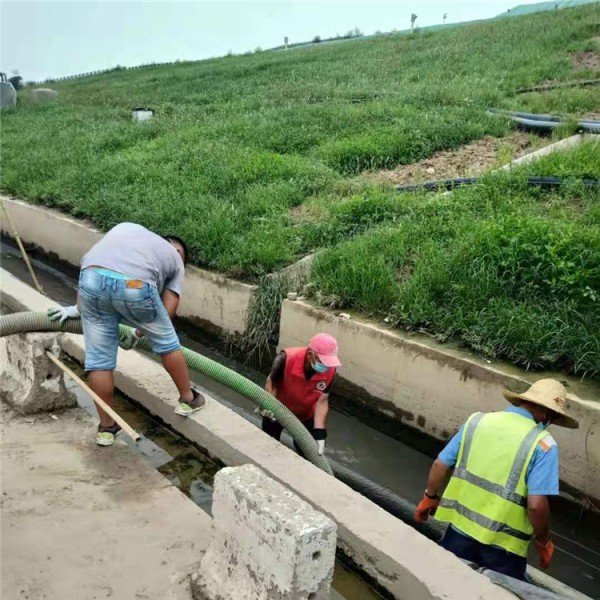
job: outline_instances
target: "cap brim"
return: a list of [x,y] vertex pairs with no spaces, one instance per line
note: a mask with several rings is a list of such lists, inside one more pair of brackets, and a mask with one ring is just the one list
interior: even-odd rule
[[326,366],[330,368],[336,368],[341,366],[341,362],[337,356],[320,354],[317,353],[320,362]]
[[[567,415],[560,413],[545,405],[541,405],[552,410],[555,416],[552,420],[552,424],[563,427],[573,429],[579,429],[579,424],[577,420]],[[525,393],[519,394],[505,389],[503,392],[505,399],[509,401],[511,404],[516,405],[523,401],[531,402],[535,404],[540,404],[533,399],[526,396]]]

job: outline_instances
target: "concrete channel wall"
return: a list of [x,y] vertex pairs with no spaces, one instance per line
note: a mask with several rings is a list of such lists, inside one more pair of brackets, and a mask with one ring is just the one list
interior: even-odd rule
[[516,166],[534,161],[555,151],[566,150],[580,144],[585,141],[596,140],[595,134],[576,134],[544,147],[518,158],[503,166],[500,170],[508,170]]
[[[255,287],[196,267],[187,267],[184,291],[178,315],[209,331],[221,334],[240,334],[246,332],[248,308]],[[80,220],[69,217],[57,211],[37,206],[20,201],[3,197],[3,198],[23,242],[34,245],[49,255],[78,268],[82,257],[102,236],[102,233]],[[3,218],[2,225],[2,232],[9,237],[13,236],[8,224]]]
[[[356,318],[346,319],[315,307],[308,302],[287,300],[283,302],[280,335],[280,347],[292,347],[306,344],[312,334],[322,331],[330,333],[339,340],[341,364],[340,376],[355,388],[355,398],[440,440],[446,440],[453,435],[470,414],[475,412],[500,410],[508,406],[501,393],[505,387],[520,391],[535,380],[549,374],[529,373],[511,366],[499,364],[492,365],[457,350],[417,337],[411,337]],[[560,474],[563,481],[588,496],[600,499],[600,397],[594,384],[587,387],[562,375],[555,375],[567,384],[569,390],[587,398],[571,400],[569,407],[581,425],[577,431],[552,426],[551,431],[560,448]]]
[[[435,599],[454,600],[507,600],[514,597],[511,593],[494,585],[485,577],[473,571],[452,555],[341,482],[323,472],[268,436],[237,414],[209,397],[205,409],[186,419],[173,414],[177,399],[176,389],[160,365],[137,352],[119,350],[116,387],[176,430],[230,466],[253,463],[335,522],[338,532],[338,547],[381,586],[396,598],[415,600]],[[2,302],[13,310],[42,310],[56,304],[6,272],[0,271],[0,284],[3,291]],[[61,337],[62,349],[81,363],[84,355],[82,336],[66,334]]]

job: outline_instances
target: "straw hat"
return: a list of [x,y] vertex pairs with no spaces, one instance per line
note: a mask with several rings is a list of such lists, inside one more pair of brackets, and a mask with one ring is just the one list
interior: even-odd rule
[[516,393],[505,389],[503,393],[505,398],[514,405],[518,405],[520,401],[527,401],[547,408],[551,410],[556,414],[551,423],[564,427],[575,429],[579,427],[578,421],[567,414],[568,396],[566,388],[558,381],[553,379],[548,378],[539,380],[532,385],[528,390],[522,393]]

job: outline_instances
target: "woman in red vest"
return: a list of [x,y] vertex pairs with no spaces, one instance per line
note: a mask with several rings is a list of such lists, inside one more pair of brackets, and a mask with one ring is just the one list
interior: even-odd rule
[[[317,441],[320,455],[324,453],[326,436],[326,420],[329,408],[328,401],[329,392],[335,376],[337,368],[341,366],[338,356],[338,344],[335,338],[325,333],[320,333],[312,337],[308,347],[287,348],[281,351],[276,358],[266,382],[265,389],[274,396],[296,415]],[[280,439],[283,428],[271,415],[263,413],[262,429],[276,439]],[[295,444],[296,450],[301,454],[299,447]]]

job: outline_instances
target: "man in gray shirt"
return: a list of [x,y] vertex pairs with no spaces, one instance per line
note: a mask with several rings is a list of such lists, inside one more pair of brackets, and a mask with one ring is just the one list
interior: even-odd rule
[[[67,318],[82,318],[86,356],[85,367],[89,374],[89,386],[108,404],[112,403],[118,346],[130,350],[142,336],[146,336],[154,352],[160,355],[164,366],[178,389],[180,398],[176,413],[186,417],[203,407],[206,399],[190,386],[189,374],[179,341],[171,320],[175,316],[183,286],[185,270],[183,266],[189,255],[184,242],[175,236],[162,237],[137,224],[121,223],[109,231],[82,259],[77,305],[49,311],[50,317],[63,323]],[[105,412],[97,407],[100,418],[97,439],[98,445],[111,446],[120,428]],[[119,325],[124,318],[136,328],[135,332],[119,335]]]

